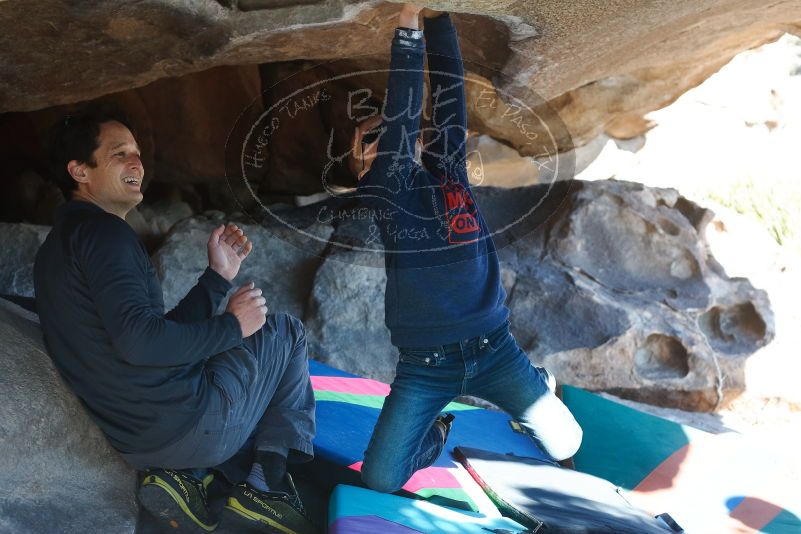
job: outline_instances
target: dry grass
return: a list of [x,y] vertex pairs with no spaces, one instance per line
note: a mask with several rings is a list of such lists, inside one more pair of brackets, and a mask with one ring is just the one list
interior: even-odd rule
[[763,226],[778,243],[792,253],[801,255],[801,180],[779,179],[772,180],[764,178],[756,179],[749,177],[706,192],[702,196],[751,218]]

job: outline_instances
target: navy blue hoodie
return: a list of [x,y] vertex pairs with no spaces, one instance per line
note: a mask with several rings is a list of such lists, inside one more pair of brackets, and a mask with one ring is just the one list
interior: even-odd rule
[[[455,29],[447,13],[426,20],[422,39],[419,31],[397,28],[392,42],[390,69],[377,155],[370,169],[359,182],[358,195],[369,205],[392,215],[377,218],[384,248],[387,277],[385,300],[385,318],[394,345],[402,347],[422,347],[454,342],[483,334],[501,325],[508,317],[497,254],[491,235],[474,199],[467,176],[465,143],[467,131],[463,65]],[[432,98],[432,122],[428,130],[421,165],[414,161],[415,140],[419,137],[422,111],[423,69],[426,47]]]

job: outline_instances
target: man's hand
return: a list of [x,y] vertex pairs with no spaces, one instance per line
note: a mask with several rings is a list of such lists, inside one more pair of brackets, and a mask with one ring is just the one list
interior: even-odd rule
[[250,282],[242,286],[230,297],[225,311],[231,313],[238,319],[242,332],[243,338],[248,337],[257,331],[265,324],[267,311],[266,300],[262,295],[262,290],[254,287],[254,283]]
[[224,278],[231,282],[239,271],[242,262],[252,250],[252,243],[248,241],[242,230],[230,222],[227,226],[221,225],[212,232],[207,245],[209,266]]

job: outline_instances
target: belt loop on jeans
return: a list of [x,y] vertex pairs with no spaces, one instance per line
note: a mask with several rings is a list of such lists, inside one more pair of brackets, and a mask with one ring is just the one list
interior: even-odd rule
[[463,347],[462,345],[462,341],[457,341],[457,342],[446,344],[440,345],[437,349],[441,351],[441,355],[444,356],[447,352],[456,351],[461,351]]

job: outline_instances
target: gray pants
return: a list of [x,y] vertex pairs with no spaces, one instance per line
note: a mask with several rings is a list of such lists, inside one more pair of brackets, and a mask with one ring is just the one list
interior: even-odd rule
[[291,462],[305,462],[313,457],[312,439],[315,431],[315,403],[309,375],[305,331],[300,319],[284,314],[270,314],[263,328],[244,340],[241,346],[209,358],[206,367],[211,399],[208,407],[195,426],[182,438],[161,450],[149,453],[122,455],[130,464],[141,470],[153,467],[180,469],[212,467],[223,473],[230,482],[239,483],[246,477],[256,450],[281,453]]

